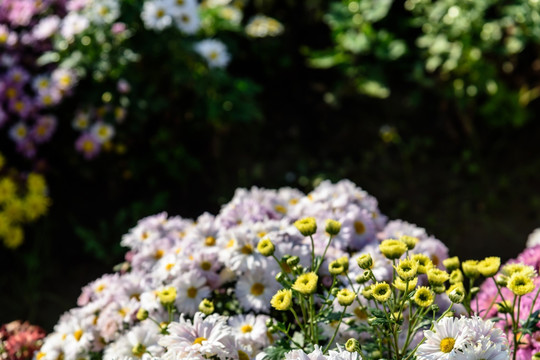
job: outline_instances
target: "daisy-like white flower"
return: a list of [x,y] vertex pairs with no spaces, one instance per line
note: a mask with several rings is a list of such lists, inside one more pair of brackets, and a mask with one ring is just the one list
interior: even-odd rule
[[94,136],[89,133],[84,133],[75,141],[75,149],[82,153],[85,159],[89,160],[96,156],[100,152],[101,148],[99,143]]
[[143,9],[141,15],[144,25],[147,29],[158,30],[162,30],[168,27],[172,24],[172,18],[170,14],[170,5],[168,1],[162,0],[152,0],[144,2]]
[[502,347],[486,338],[482,338],[479,342],[463,346],[462,352],[456,353],[454,360],[508,360],[510,356],[508,349]]
[[10,128],[9,133],[10,138],[15,142],[18,143],[23,141],[28,136],[29,132],[29,130],[25,123],[21,122],[18,122]]
[[231,57],[227,50],[226,45],[222,42],[218,40],[212,39],[207,39],[199,42],[195,44],[195,51],[201,55],[207,62],[209,67],[223,68],[227,66],[231,59]]
[[262,347],[268,344],[269,340],[267,336],[267,332],[266,321],[270,318],[265,315],[260,315],[256,316],[252,314],[248,314],[246,315],[239,315],[233,316],[228,319],[228,323],[232,330],[232,331],[239,343],[244,344],[251,345],[252,347],[262,349]]
[[148,322],[143,322],[142,324],[134,327],[124,335],[119,338],[112,344],[108,346],[104,353],[103,360],[128,359],[140,359],[145,358],[149,359],[161,356],[164,352],[162,347],[157,342],[159,338],[159,329],[154,323]]
[[86,13],[88,14],[88,18],[95,24],[111,24],[119,17],[120,13],[120,3],[116,0],[94,0],[91,5],[86,7]]
[[63,20],[59,30],[61,34],[66,40],[71,41],[73,40],[74,36],[82,32],[87,29],[90,24],[89,19],[75,12],[70,12]]
[[193,6],[186,6],[177,8],[174,13],[173,18],[176,25],[179,30],[184,33],[189,34],[195,34],[199,30],[200,26],[200,21],[199,16],[197,12],[197,8],[194,4]]
[[219,358],[235,358],[236,353],[234,347],[230,328],[226,325],[224,317],[214,314],[205,318],[202,313],[198,312],[194,315],[193,322],[186,320],[182,314],[178,322],[173,322],[169,324],[168,329],[169,335],[162,336],[157,342],[166,348],[166,352],[163,356],[163,360],[175,360],[183,358],[202,360],[215,356]]
[[179,312],[191,315],[196,313],[199,305],[202,300],[209,297],[210,293],[210,289],[206,284],[206,279],[194,271],[190,271],[179,277],[178,280],[173,283],[177,290],[177,297],[175,303]]
[[250,270],[252,271],[246,273],[239,278],[235,288],[237,298],[238,298],[242,307],[246,310],[252,310],[266,312],[270,310],[270,301],[279,288],[279,284],[271,274],[270,275],[265,267],[261,267]]
[[90,122],[90,113],[87,111],[78,110],[75,116],[75,117],[72,122],[72,127],[76,130],[82,131],[88,129]]
[[503,350],[508,349],[508,340],[504,334],[502,330],[495,326],[494,322],[490,320],[484,320],[478,316],[474,316],[470,318],[461,317],[461,321],[465,322],[467,327],[471,330],[472,335],[471,342],[475,343],[480,342],[484,340],[488,340],[492,343],[498,346]]
[[350,352],[340,347],[338,347],[338,351],[332,350],[329,351],[328,360],[362,360],[362,356],[355,351],[356,352]]
[[90,131],[98,141],[102,144],[110,140],[115,135],[115,131],[113,126],[107,123],[101,121],[97,121],[90,129]]
[[59,17],[55,15],[50,15],[40,20],[32,30],[32,34],[34,38],[40,40],[48,38],[52,36],[58,29],[61,21]]
[[418,360],[447,360],[454,359],[457,353],[469,342],[469,338],[472,336],[471,331],[467,328],[462,320],[450,317],[443,317],[433,328],[433,330],[427,330],[423,332],[426,339],[424,343],[419,346],[416,354]]

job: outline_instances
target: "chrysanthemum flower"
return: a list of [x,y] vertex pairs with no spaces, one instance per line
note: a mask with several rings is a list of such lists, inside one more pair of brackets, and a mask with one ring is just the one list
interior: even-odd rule
[[510,278],[508,282],[507,287],[515,294],[519,296],[524,295],[533,291],[535,287],[533,280],[529,277],[523,274],[519,273],[514,273]]
[[389,259],[397,259],[407,251],[407,246],[404,242],[394,239],[386,239],[388,240],[383,240],[379,246],[379,248],[382,254]]
[[292,289],[297,291],[302,294],[307,295],[313,294],[316,290],[317,286],[318,277],[315,273],[311,272],[309,273],[303,274],[298,277],[292,287]]
[[454,359],[456,355],[467,341],[471,335],[459,320],[451,317],[443,317],[433,328],[433,330],[428,330],[424,331],[424,334],[426,341],[418,347],[417,353],[416,353],[418,360],[430,360],[434,359],[441,360],[447,360]]
[[245,310],[252,310],[265,312],[270,310],[270,302],[279,287],[278,282],[271,275],[266,272],[266,269],[262,268],[243,275],[239,278],[235,288],[236,290],[236,295],[242,306]]
[[414,295],[413,299],[416,304],[421,307],[426,307],[430,306],[433,302],[435,297],[434,293],[427,287],[423,286],[417,289]]
[[388,300],[392,293],[389,284],[385,282],[378,282],[376,283],[375,283],[372,289],[372,295],[376,300],[380,302],[384,302]]
[[478,263],[477,268],[480,273],[481,274],[485,277],[491,277],[497,274],[498,271],[501,263],[501,259],[498,257],[488,257]]
[[227,66],[231,59],[230,55],[225,44],[219,40],[211,39],[207,39],[199,42],[195,44],[195,51],[199,54],[205,59],[208,64],[209,68],[223,68]]
[[281,289],[272,297],[271,302],[272,307],[276,309],[281,311],[285,311],[289,309],[292,305],[292,291],[289,289]]
[[416,277],[417,272],[418,268],[418,265],[417,261],[407,258],[408,259],[401,260],[395,268],[396,271],[398,275],[401,279],[405,281],[410,280]]

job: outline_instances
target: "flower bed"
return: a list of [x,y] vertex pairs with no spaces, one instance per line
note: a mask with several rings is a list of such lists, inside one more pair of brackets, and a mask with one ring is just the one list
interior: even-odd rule
[[[335,184],[325,181],[307,195],[289,187],[277,190],[239,189],[217,216],[205,213],[195,221],[163,213],[144,218],[122,238],[122,245],[129,248],[126,259],[115,274],[107,274],[84,287],[77,307],[64,314],[35,357],[40,360],[104,358],[108,360],[124,358],[203,359],[380,359],[507,359],[512,352],[505,333],[492,322],[475,315],[473,295],[480,276],[493,277],[499,270],[500,258],[487,258],[479,262],[448,258],[448,249],[440,240],[428,235],[424,229],[400,220],[389,221],[378,209],[377,200],[349,181],[341,181]],[[534,271],[523,265],[505,269],[509,290],[517,300],[530,291]],[[514,335],[526,327],[514,325],[510,333]]]

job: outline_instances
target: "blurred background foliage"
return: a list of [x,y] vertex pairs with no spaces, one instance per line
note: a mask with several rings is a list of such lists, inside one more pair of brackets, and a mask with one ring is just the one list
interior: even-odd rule
[[[86,77],[71,98],[56,109],[59,122],[70,123],[78,107],[103,101],[103,92],[121,77],[129,78],[132,90],[123,105],[129,110],[124,122],[118,126],[115,143],[90,162],[73,151],[73,129],[59,127],[53,141],[43,146],[40,161],[23,159],[2,139],[0,149],[10,166],[38,170],[47,180],[51,202],[48,214],[25,228],[25,242],[15,250],[1,248],[0,262],[4,270],[0,285],[6,295],[0,298],[0,323],[22,318],[50,330],[62,312],[74,306],[81,287],[122,261],[125,250],[119,247],[120,238],[142,217],[160,212],[194,218],[206,211],[216,214],[222,205],[230,200],[236,187],[296,187],[308,193],[321,179],[350,179],[378,199],[381,211],[393,219],[402,219],[422,227],[448,245],[452,254],[466,259],[495,255],[507,260],[522,251],[528,234],[540,224],[540,165],[539,80],[540,5],[536,0],[510,2],[450,0],[434,1],[421,0],[299,1],[258,0],[243,4],[245,18],[262,12],[280,21],[286,30],[278,37],[247,40],[224,28],[219,31],[234,56],[226,71],[212,71],[187,55],[173,33],[162,33],[158,42],[151,32],[140,32],[122,40],[127,49],[138,49],[139,56],[115,66],[101,78]],[[122,95],[112,93],[109,102],[121,101]]]

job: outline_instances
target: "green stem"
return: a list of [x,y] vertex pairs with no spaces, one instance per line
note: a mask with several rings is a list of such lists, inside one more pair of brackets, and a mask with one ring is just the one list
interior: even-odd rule
[[[324,251],[322,256],[321,261],[316,268],[314,272],[317,273],[324,259],[330,244],[332,239],[332,236],[330,236]],[[313,245],[313,240],[312,243]]]
[[347,306],[345,306],[341,314],[340,319],[335,330],[333,335],[326,347],[324,348],[323,353],[324,354],[328,350],[335,338],[338,332],[343,318],[346,310]]

